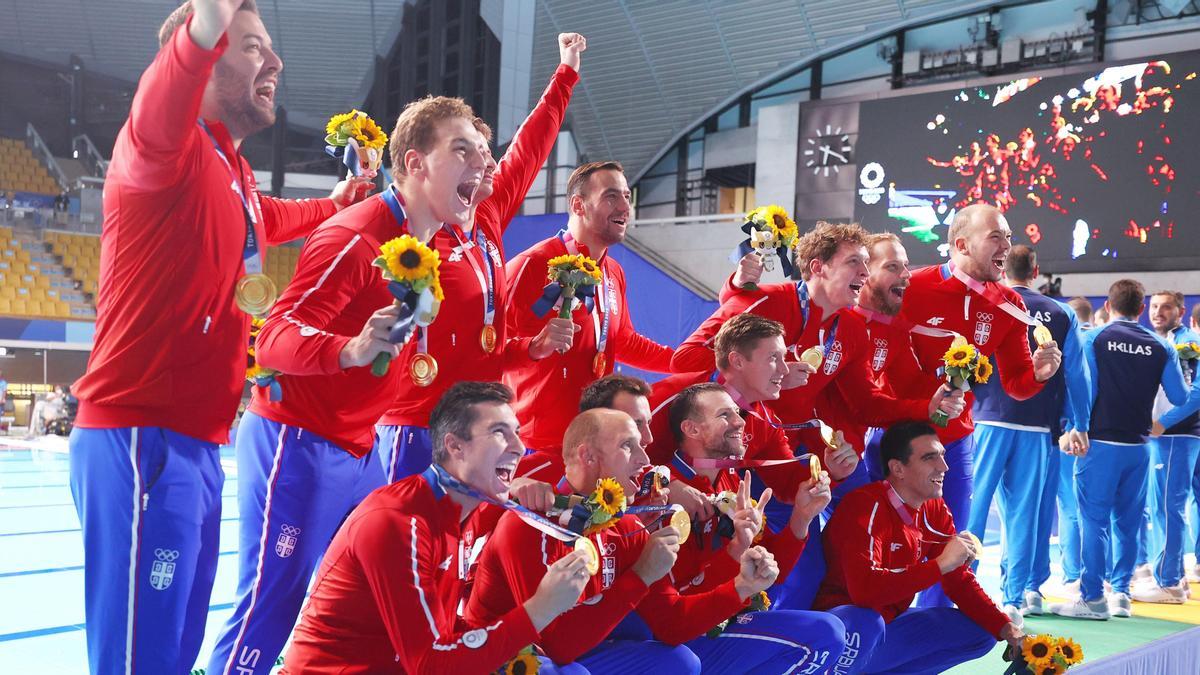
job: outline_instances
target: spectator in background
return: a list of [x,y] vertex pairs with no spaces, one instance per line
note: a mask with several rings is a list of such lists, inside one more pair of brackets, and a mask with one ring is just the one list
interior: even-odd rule
[[1086,330],[1092,328],[1093,314],[1093,308],[1090,301],[1086,297],[1080,296],[1073,297],[1066,303],[1075,313],[1081,329]]
[[1094,316],[1093,314],[1092,328],[1098,328],[1108,324],[1110,317],[1107,307],[1101,307],[1095,311]]

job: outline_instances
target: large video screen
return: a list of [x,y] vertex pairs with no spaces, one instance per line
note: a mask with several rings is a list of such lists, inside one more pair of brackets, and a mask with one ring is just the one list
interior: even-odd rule
[[981,201],[1003,209],[1015,242],[1034,245],[1044,272],[1195,269],[1200,263],[1200,52],[1190,52],[1073,75],[1025,78],[998,85],[965,88],[861,103],[856,155],[859,172],[855,196],[855,218],[872,229],[899,232],[915,265],[944,260],[947,228],[957,208]]

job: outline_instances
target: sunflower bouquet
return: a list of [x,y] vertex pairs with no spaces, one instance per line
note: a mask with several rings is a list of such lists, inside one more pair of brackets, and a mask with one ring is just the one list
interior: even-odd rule
[[744,254],[752,250],[759,252],[763,259],[764,269],[771,272],[774,268],[776,259],[781,261],[783,273],[789,277],[792,273],[791,264],[788,253],[799,237],[797,225],[784,209],[776,204],[757,208],[747,213],[741,228],[749,237],[739,248],[739,253]]
[[254,386],[264,387],[268,389],[270,401],[279,401],[282,397],[282,389],[276,378],[280,372],[257,365],[256,357],[256,340],[265,322],[265,319],[254,317],[252,322],[247,353],[247,361],[246,380]]
[[[379,255],[373,262],[374,266],[380,268],[397,305],[401,307],[400,318],[392,329],[388,339],[393,343],[402,343],[407,339],[414,326],[424,327],[430,325],[436,317],[444,297],[439,271],[440,259],[436,251],[410,235],[402,235],[383,244]],[[372,363],[372,371],[377,377],[386,374],[391,356],[381,352]]]
[[340,157],[351,173],[355,176],[360,176],[365,173],[378,171],[383,159],[383,151],[388,142],[387,136],[375,121],[363,112],[356,110],[332,116],[327,124],[325,141],[327,154],[336,158]]
[[[961,336],[957,336],[943,357],[944,371],[948,385],[951,389],[969,391],[971,384],[984,384],[989,380],[994,371],[993,365],[987,356],[979,352],[977,348],[969,343]],[[945,427],[950,419],[939,409],[932,415],[932,421],[939,426]]]
[[621,484],[612,478],[601,478],[592,493],[583,497],[560,495],[556,496],[554,506],[547,515],[557,517],[559,524],[576,533],[586,536],[615,525],[624,514],[627,503],[626,495]]
[[766,611],[771,607],[771,602],[765,590],[760,592],[750,597],[748,605],[733,616],[719,623],[707,632],[706,636],[710,638],[716,638],[721,635],[731,622],[735,621],[739,616],[753,612]]
[[1070,638],[1061,638],[1045,634],[1026,636],[1018,653],[1014,648],[1011,654],[1006,653],[1005,658],[1013,662],[1007,672],[1016,674],[1026,672],[1042,675],[1058,675],[1083,661],[1083,651],[1080,645]]
[[574,299],[578,296],[586,302],[595,295],[595,287],[601,283],[602,277],[599,265],[595,260],[581,254],[566,254],[550,259],[548,263],[548,284],[543,290],[542,297],[534,304],[533,311],[538,317],[543,316],[561,299],[558,318],[570,318]]
[[1176,352],[1178,357],[1181,361],[1188,361],[1200,358],[1200,343],[1194,342],[1179,343],[1175,345]]

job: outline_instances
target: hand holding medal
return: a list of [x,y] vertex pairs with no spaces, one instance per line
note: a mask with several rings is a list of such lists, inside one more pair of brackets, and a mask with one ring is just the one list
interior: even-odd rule
[[[383,244],[380,256],[372,263],[381,269],[383,278],[388,281],[388,288],[400,309],[399,319],[392,328],[388,340],[394,344],[404,343],[414,328],[419,332],[434,321],[444,297],[439,274],[440,259],[437,253],[410,235],[402,235]],[[437,375],[437,363],[421,344],[413,358],[410,368],[410,373],[415,383],[427,387]],[[387,372],[391,355],[382,351],[372,363],[372,374],[382,376]]]

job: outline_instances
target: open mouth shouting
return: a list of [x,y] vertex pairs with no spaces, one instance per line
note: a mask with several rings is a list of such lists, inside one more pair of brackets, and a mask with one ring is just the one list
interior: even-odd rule
[[496,467],[495,474],[498,479],[506,488],[510,485],[515,473],[517,467],[518,459],[515,455],[508,459]]
[[907,282],[902,284],[898,284],[893,286],[888,289],[889,297],[897,303],[902,302],[904,294],[906,291],[908,286]]
[[254,100],[259,104],[266,107],[273,107],[276,90],[276,82],[272,80],[264,83],[255,89]]
[[472,179],[461,183],[457,186],[457,196],[465,208],[469,208],[473,202],[475,194],[482,182],[481,177],[476,177]]

